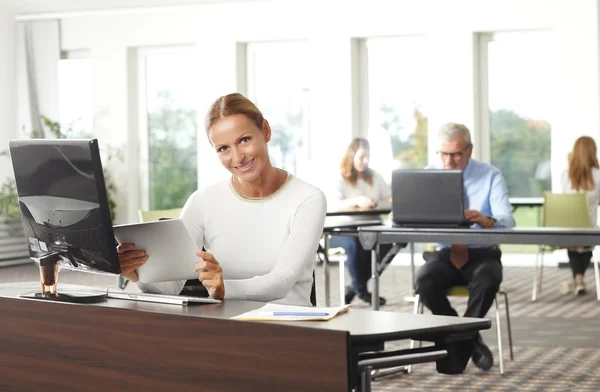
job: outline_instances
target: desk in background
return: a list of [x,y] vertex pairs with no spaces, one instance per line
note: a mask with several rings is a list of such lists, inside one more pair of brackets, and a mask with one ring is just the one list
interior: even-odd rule
[[[574,229],[542,227],[538,228],[522,228],[506,229],[498,228],[482,229],[398,228],[387,225],[379,226],[368,226],[359,228],[359,238],[363,247],[372,251],[372,265],[376,266],[380,259],[379,245],[401,242],[410,243],[426,243],[430,242],[450,244],[455,243],[466,243],[476,245],[523,244],[548,245],[560,247],[577,246],[593,246],[600,245],[600,229]],[[379,278],[376,267],[373,271],[373,287],[372,291],[373,297],[372,305],[374,310],[379,310]],[[600,273],[598,269],[598,264],[594,261],[597,297],[600,301]]]
[[[3,317],[0,327],[0,356],[2,363],[1,390],[68,390],[87,391],[142,390],[147,392],[173,390],[181,392],[203,390],[216,391],[305,391],[309,390],[348,391],[362,374],[363,382],[358,384],[357,391],[370,390],[370,372],[384,363],[404,364],[436,361],[439,373],[459,373],[464,370],[472,350],[472,338],[475,331],[491,328],[490,320],[352,310],[326,322],[255,322],[231,320],[233,316],[261,307],[265,303],[227,300],[222,304],[182,306],[109,299],[105,302],[92,305],[80,305],[18,298],[19,293],[38,287],[38,282],[0,285],[0,313]],[[415,339],[435,342],[434,346],[424,349],[384,352],[384,342]]]
[[509,201],[514,211],[520,207],[526,207],[531,208],[538,207],[542,207],[544,202],[544,197],[509,197]]
[[[331,210],[327,211],[325,223],[323,231],[323,251],[324,284],[325,306],[330,306],[330,278],[329,241],[329,237],[333,235],[352,236],[358,236],[358,227],[366,225],[381,225],[381,216],[391,213],[391,201],[386,201],[378,203],[377,207],[368,209],[362,208],[352,208]],[[344,305],[345,279],[345,271],[343,262],[339,262],[339,285],[341,305]],[[390,261],[399,249],[392,248],[388,253],[389,257],[382,261],[384,262]],[[380,274],[387,265],[382,263]]]
[[[328,256],[329,244],[329,235],[347,235],[354,236],[358,235],[358,228],[362,226],[374,226],[378,223],[384,223],[379,220],[381,215],[388,215],[392,210],[392,203],[388,201],[378,203],[376,208],[371,209],[357,208],[331,210],[327,212],[323,236],[324,240],[324,280],[325,302],[326,306],[330,306],[330,265]],[[512,197],[509,199],[514,211],[520,208],[539,208],[536,217],[536,225],[541,227],[541,209],[544,201],[543,197]],[[398,252],[401,247],[395,247],[387,254],[385,259],[381,259],[379,263],[379,270],[377,276],[379,276],[382,271]],[[410,281],[413,282],[415,273],[414,252],[414,242],[410,242],[409,245],[411,258],[410,259]],[[340,297],[342,300],[345,289],[345,278],[343,264],[340,262]],[[532,244],[528,242],[525,244]]]
[[[375,208],[371,209],[358,208],[340,209],[331,210],[327,212],[327,217],[338,216],[368,215],[380,215],[387,214],[392,211],[392,201],[384,201],[379,203]],[[543,206],[544,201],[543,197],[510,197],[509,200],[514,210],[520,207],[530,207],[530,208]]]

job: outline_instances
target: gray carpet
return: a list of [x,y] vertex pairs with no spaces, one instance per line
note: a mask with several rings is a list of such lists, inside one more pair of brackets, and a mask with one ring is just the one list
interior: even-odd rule
[[[569,270],[547,267],[544,271],[543,289],[535,303],[531,301],[532,278],[533,268],[504,268],[503,290],[508,293],[512,328],[515,360],[510,362],[504,308],[500,302],[505,374],[499,375],[494,306],[486,316],[492,320],[492,328],[481,334],[494,354],[495,364],[489,372],[483,372],[469,363],[465,374],[449,376],[436,373],[434,364],[414,365],[413,373],[390,376],[377,380],[373,384],[374,391],[539,391],[600,391],[600,302],[596,301],[596,291],[591,268],[586,275],[587,295],[578,297],[571,295],[561,295],[558,289],[560,283],[570,279]],[[409,271],[407,267],[390,267],[381,278],[381,293],[389,302],[380,310],[385,311],[412,312],[412,304],[405,302],[404,297],[409,295]],[[339,304],[337,269],[332,267],[332,304]],[[451,298],[451,302],[460,315],[466,308],[466,298]],[[324,305],[322,289],[324,280],[321,270],[317,277],[319,306]],[[368,304],[355,299],[351,307],[370,308]],[[408,342],[390,344],[390,348],[407,348]]]
[[[593,270],[589,271],[586,278],[589,294],[579,297],[561,295],[558,290],[559,283],[570,278],[568,269],[546,268],[544,276],[544,287],[536,302],[531,302],[532,268],[505,268],[503,288],[509,295],[515,358],[514,362],[510,362],[503,305],[501,305],[504,344],[505,374],[500,376],[497,363],[497,348],[493,307],[488,316],[493,322],[492,329],[483,332],[483,337],[494,353],[496,363],[490,371],[484,373],[470,364],[464,374],[452,376],[437,374],[433,363],[414,366],[413,373],[390,376],[374,381],[373,391],[438,391],[442,390],[489,391],[600,391],[600,302],[595,300],[596,291],[593,279]],[[389,311],[412,312],[412,306],[402,299],[409,294],[409,272],[407,267],[390,267],[381,278],[381,291],[389,303],[380,310]],[[115,284],[115,277],[87,274],[64,270],[60,276],[60,282],[105,287]],[[36,267],[31,264],[0,268],[0,282],[30,281],[39,279]],[[334,265],[331,272],[332,304],[339,304],[337,269]],[[316,277],[318,306],[324,305],[322,268],[318,268]],[[460,314],[466,307],[466,299],[454,297],[451,301]],[[367,304],[355,299],[351,306],[357,308],[370,308]],[[397,342],[389,346],[396,348],[407,347],[408,342]]]

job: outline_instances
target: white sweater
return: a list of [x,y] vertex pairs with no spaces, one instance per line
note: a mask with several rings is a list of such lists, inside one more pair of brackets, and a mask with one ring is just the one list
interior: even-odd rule
[[382,175],[371,169],[373,173],[373,185],[368,184],[364,179],[359,178],[355,186],[353,186],[349,183],[340,175],[337,185],[337,200],[343,200],[361,196],[366,196],[376,203],[382,201],[386,200],[391,197],[391,188],[389,184],[387,184]]
[[[238,299],[260,301],[274,301],[285,304],[310,306],[310,295],[313,279],[315,255],[322,233],[326,210],[325,196],[318,188],[294,177],[272,198],[262,201],[243,199],[233,191],[230,179],[191,194],[182,211],[181,218],[200,250],[203,246],[212,254],[222,267],[226,299]],[[137,285],[144,291],[178,295],[186,281],[174,281]]]

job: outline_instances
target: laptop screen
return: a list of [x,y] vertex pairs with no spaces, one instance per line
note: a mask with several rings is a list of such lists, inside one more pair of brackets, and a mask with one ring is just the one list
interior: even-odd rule
[[462,171],[458,170],[422,170],[397,170],[393,172],[392,180],[393,218],[395,224],[437,224],[460,224],[464,219],[464,193]]

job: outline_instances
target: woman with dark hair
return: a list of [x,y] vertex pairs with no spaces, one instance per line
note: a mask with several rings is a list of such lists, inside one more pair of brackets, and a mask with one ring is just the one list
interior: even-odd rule
[[[195,266],[199,279],[207,289],[210,296],[217,299],[227,298],[310,306],[315,255],[322,232],[326,210],[325,196],[320,190],[284,171],[271,165],[267,147],[272,135],[270,125],[256,106],[243,95],[236,93],[220,97],[212,105],[206,117],[205,125],[208,138],[221,163],[232,174],[229,179],[193,193],[183,207],[181,218],[199,249],[205,248],[207,252],[197,252],[198,261]],[[145,263],[148,256],[133,249],[133,244],[121,244],[119,251],[123,276],[133,281],[139,280],[135,270]],[[186,281],[172,281],[137,285],[144,291],[179,295]]]
[[[569,155],[568,159],[569,163],[568,169],[563,172],[561,178],[562,191],[565,193],[573,193],[584,192],[588,194],[590,221],[592,227],[597,227],[597,210],[600,200],[600,173],[595,140],[590,137],[584,136],[577,139],[572,150]],[[573,248],[568,249],[568,256],[572,272],[573,280],[560,286],[563,293],[573,292],[576,295],[581,295],[586,293],[586,289],[584,281],[584,274],[590,263],[593,254],[592,248],[587,247]]]
[[[368,140],[361,138],[355,138],[349,145],[345,154],[340,164],[341,176],[337,186],[337,207],[341,209],[357,207],[362,208],[374,208],[380,201],[391,199],[391,189],[380,174],[369,167],[370,153],[370,146]],[[350,303],[356,295],[365,302],[371,303],[371,294],[367,289],[367,283],[371,275],[371,257],[370,252],[363,249],[357,237],[343,236],[332,236],[330,244],[333,247],[340,247],[344,249],[347,257],[346,262],[351,279],[351,285],[346,287],[345,302]],[[384,305],[386,301],[384,297],[380,297],[380,305]],[[389,246],[382,247],[382,252],[385,254]]]

